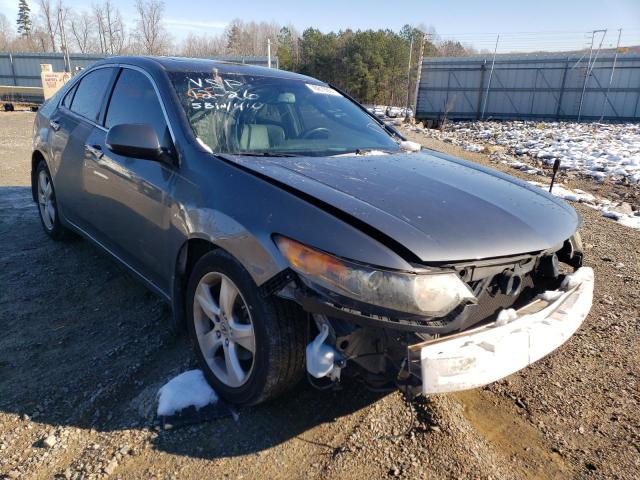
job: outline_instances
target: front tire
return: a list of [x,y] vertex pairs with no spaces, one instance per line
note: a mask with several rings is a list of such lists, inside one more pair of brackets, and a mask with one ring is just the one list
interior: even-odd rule
[[207,380],[218,394],[227,401],[240,405],[254,405],[275,397],[295,385],[302,377],[304,371],[305,321],[303,312],[296,304],[272,297],[265,298],[259,294],[258,288],[247,271],[229,254],[221,250],[215,250],[204,255],[196,264],[190,277],[187,292],[187,326],[201,367]]

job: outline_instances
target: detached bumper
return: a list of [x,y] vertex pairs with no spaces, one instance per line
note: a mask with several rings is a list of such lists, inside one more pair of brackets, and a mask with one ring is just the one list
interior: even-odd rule
[[422,380],[422,393],[429,394],[458,391],[482,386],[505,377],[527,366],[553,351],[565,342],[580,326],[589,312],[592,304],[594,280],[593,271],[586,266],[574,273],[566,291],[558,291],[556,300],[550,301],[537,299],[517,311],[514,319],[504,324],[495,323],[447,337],[413,345],[409,349],[412,367],[419,363]]

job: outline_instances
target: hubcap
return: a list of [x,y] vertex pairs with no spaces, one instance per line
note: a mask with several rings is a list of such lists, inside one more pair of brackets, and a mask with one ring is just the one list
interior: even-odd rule
[[38,183],[38,201],[41,218],[47,230],[51,231],[54,226],[56,214],[55,201],[53,194],[53,189],[50,177],[44,170],[41,170],[39,174]]
[[246,382],[254,366],[255,360],[255,335],[251,316],[248,306],[235,284],[226,275],[216,272],[210,272],[200,280],[194,296],[194,324],[199,347],[210,369],[221,382],[230,387],[239,387]]

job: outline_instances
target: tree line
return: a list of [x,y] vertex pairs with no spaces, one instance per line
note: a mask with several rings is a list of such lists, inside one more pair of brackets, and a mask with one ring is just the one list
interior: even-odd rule
[[90,10],[75,11],[64,4],[64,0],[33,0],[38,7],[38,14],[33,14],[27,0],[18,0],[19,11],[14,28],[5,15],[0,14],[0,51],[34,51],[57,52],[63,51],[109,55],[128,54],[175,55],[194,57],[209,57],[221,55],[262,56],[267,55],[267,43],[271,43],[271,51],[280,68],[303,73],[331,83],[363,102],[390,105],[406,105],[408,92],[413,97],[421,47],[425,56],[458,56],[476,53],[473,49],[455,41],[439,41],[435,30],[407,25],[397,32],[390,30],[347,30],[325,33],[310,27],[300,32],[292,25],[281,25],[274,22],[245,22],[239,19],[232,20],[221,34],[191,33],[179,41],[173,37],[165,15],[165,4],[160,0],[135,0],[135,28],[127,28],[121,12],[110,0],[94,3]]

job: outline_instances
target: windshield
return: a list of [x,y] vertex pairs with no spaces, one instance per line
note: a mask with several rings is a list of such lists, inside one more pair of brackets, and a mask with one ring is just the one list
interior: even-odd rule
[[399,146],[381,126],[351,101],[333,89],[325,85],[297,80],[238,74],[220,74],[215,70],[208,72],[172,72],[171,78],[195,135],[214,152],[235,154],[324,156],[376,151],[399,151]]

